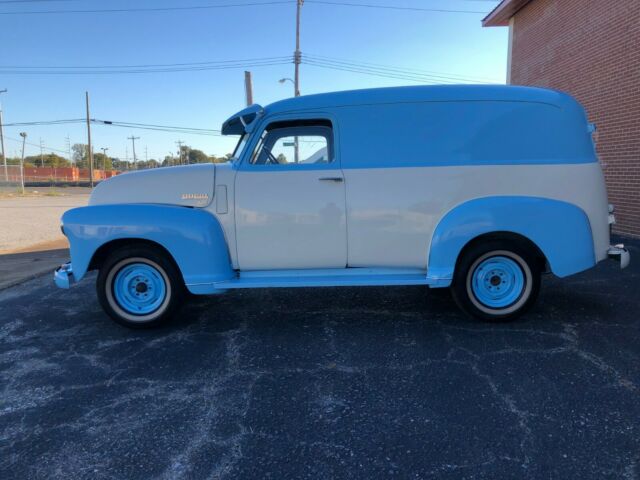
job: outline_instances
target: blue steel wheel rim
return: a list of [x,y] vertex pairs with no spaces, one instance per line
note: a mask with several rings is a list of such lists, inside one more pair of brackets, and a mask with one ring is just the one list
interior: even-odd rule
[[167,292],[167,287],[163,276],[157,269],[150,265],[143,263],[132,263],[124,267],[117,272],[113,282],[113,291],[115,299],[119,306],[128,313],[135,315],[148,315],[158,310],[165,300]]
[[526,280],[525,275],[522,269],[516,261],[505,256],[494,256],[486,259],[476,266],[471,276],[472,293],[481,304],[492,309],[505,309],[516,303],[521,298],[526,287]]

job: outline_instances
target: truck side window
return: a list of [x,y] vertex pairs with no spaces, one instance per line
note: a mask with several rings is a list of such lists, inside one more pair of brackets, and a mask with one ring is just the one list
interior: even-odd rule
[[324,121],[302,121],[298,122],[276,122],[271,124],[266,128],[258,145],[252,157],[251,163],[257,165],[292,165],[327,164],[333,162],[333,134],[330,122]]

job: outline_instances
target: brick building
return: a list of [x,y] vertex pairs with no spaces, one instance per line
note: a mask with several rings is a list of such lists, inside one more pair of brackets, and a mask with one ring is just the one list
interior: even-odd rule
[[484,27],[509,26],[509,50],[507,81],[512,84],[540,86],[566,91],[578,99],[586,108],[591,122],[597,125],[597,150],[605,171],[610,201],[616,206],[617,232],[640,237],[640,0],[503,0],[483,21]]

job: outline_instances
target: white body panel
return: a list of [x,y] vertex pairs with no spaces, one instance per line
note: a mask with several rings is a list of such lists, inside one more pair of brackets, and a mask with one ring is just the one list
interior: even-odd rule
[[426,269],[430,242],[435,229],[444,215],[455,207],[469,200],[492,196],[528,196],[548,198],[572,203],[583,209],[589,218],[592,230],[597,261],[606,258],[609,242],[607,200],[601,168],[599,163],[558,165],[464,166],[403,168],[345,169],[349,255],[348,264],[352,267],[401,267]]
[[344,268],[347,264],[347,246],[345,192],[344,182],[322,181],[323,178],[342,177],[342,170],[316,170],[258,171],[237,171],[235,179],[235,214],[237,257],[238,267],[243,270],[321,268]]

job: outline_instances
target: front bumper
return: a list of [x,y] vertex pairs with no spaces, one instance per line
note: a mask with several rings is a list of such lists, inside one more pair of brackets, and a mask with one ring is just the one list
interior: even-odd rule
[[610,246],[607,253],[609,258],[620,262],[620,266],[622,269],[626,268],[630,262],[630,255],[629,251],[625,248],[623,244],[617,244],[619,245]]
[[71,285],[75,284],[75,279],[73,275],[73,272],[71,263],[66,263],[57,268],[54,273],[54,281],[57,287],[65,289],[69,289]]

